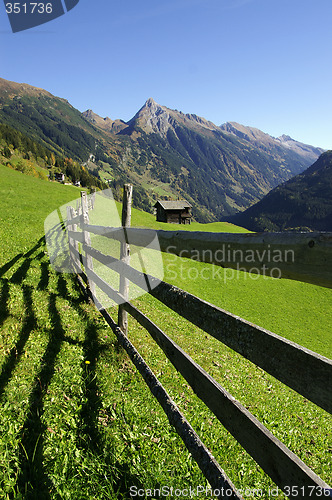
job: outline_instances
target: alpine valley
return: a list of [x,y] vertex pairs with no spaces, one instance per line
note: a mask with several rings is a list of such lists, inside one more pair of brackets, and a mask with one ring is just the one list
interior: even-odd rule
[[317,160],[324,150],[300,143],[285,135],[275,138],[257,129],[232,122],[218,126],[194,114],[187,114],[159,105],[151,97],[129,122],[100,117],[91,110],[82,113],[76,109],[65,99],[54,96],[45,90],[22,84],[0,79],[0,123],[7,125],[39,144],[53,155],[79,162],[101,182],[108,183],[119,197],[123,182],[134,183],[134,204],[139,208],[149,211],[157,198],[171,199],[184,198],[193,205],[193,213],[196,220],[206,222],[224,219],[255,204],[280,184],[303,172]]
[[317,161],[303,173],[296,176],[271,191],[260,201],[243,212],[227,218],[229,222],[242,225],[253,231],[274,231],[297,230],[306,231],[310,230],[323,231],[332,231],[332,151],[327,151],[319,157]]

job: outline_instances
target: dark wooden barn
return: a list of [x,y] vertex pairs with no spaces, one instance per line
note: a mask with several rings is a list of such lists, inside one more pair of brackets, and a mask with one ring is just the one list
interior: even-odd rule
[[65,175],[62,173],[56,173],[58,172],[54,173],[54,177],[56,181],[60,182],[64,182],[65,180]]
[[154,207],[156,209],[156,213],[157,221],[162,222],[168,223],[183,224],[191,224],[192,212],[191,214],[192,205],[185,200],[175,201],[170,201],[158,200]]

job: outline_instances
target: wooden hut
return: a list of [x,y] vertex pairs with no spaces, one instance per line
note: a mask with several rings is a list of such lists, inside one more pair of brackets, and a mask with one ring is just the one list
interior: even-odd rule
[[54,177],[56,181],[60,182],[64,182],[65,180],[65,175],[63,173],[59,173],[55,172]]
[[154,206],[156,210],[156,220],[160,222],[180,224],[191,224],[192,212],[191,214],[192,205],[185,200],[174,201],[170,201],[158,200]]

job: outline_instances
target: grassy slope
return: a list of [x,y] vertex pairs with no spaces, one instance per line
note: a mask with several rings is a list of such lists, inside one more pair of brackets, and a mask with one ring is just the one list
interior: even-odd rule
[[[321,464],[325,470],[325,481],[331,481],[331,462],[327,452],[331,438],[331,422],[326,429],[327,416],[313,405],[306,406],[308,402],[267,375],[233,352],[210,339],[206,335],[159,304],[148,295],[137,300],[138,305],[158,324],[162,327],[228,390],[244,404],[278,437],[318,473],[317,456],[321,457]],[[332,290],[289,280],[276,280],[243,273],[234,274],[233,270],[225,270],[185,259],[178,259],[164,254],[164,262],[165,280],[178,286],[210,302],[310,349],[331,358],[332,354],[332,339],[330,335]],[[151,364],[155,363],[155,369],[161,373],[167,364],[160,366],[160,354],[139,328],[136,341]],[[173,230],[175,225],[156,223],[150,214],[133,212],[133,225]],[[195,224],[180,229],[238,232],[245,232],[242,228],[228,224],[216,223],[207,225]],[[246,455],[243,475],[241,484],[247,485],[254,466]],[[321,432],[317,434],[322,441],[318,444],[317,440],[311,439],[309,448],[305,443],[319,421]],[[186,411],[190,421],[195,420],[194,411]],[[215,439],[210,435],[211,449],[215,450]],[[131,326],[133,337],[136,326],[133,320]],[[232,461],[232,456],[227,455],[226,463]],[[310,464],[311,453],[317,457]],[[231,476],[237,485],[239,477]],[[224,448],[221,463],[225,463]],[[300,431],[303,423],[307,431]],[[256,481],[261,484],[257,471]],[[237,470],[241,469],[241,464],[237,462]],[[298,435],[294,440],[293,434]]]
[[[329,326],[332,322],[332,290],[289,280],[278,280],[262,277],[256,275],[228,270],[185,259],[177,259],[172,255],[165,254],[164,259],[165,281],[170,282],[218,306],[303,345],[328,357],[332,357],[332,338],[330,334]],[[240,233],[249,231],[235,225],[221,222],[206,224],[193,223],[189,226],[176,227],[172,224],[157,223],[152,215],[134,209],[132,220],[134,226],[148,227],[156,229],[172,230],[177,229],[185,230]],[[209,279],[201,279],[202,276]]]
[[57,183],[51,183],[35,178],[27,176],[3,166],[0,166],[0,194],[2,207],[0,217],[0,238],[1,244],[0,265],[3,265],[10,258],[19,253],[27,251],[31,248],[31,243],[36,242],[39,238],[43,236],[44,226],[44,220],[49,213],[65,203],[79,196],[79,189],[69,186],[64,186]]
[[[224,348],[188,323],[169,311],[149,296],[143,296],[135,302],[202,365],[226,388],[251,410],[269,428],[306,462],[319,473],[317,456],[325,473],[326,482],[330,480],[328,451],[331,429],[325,414],[302,398],[298,396],[228,349]],[[233,270],[224,270],[185,259],[176,259],[172,256],[164,255],[165,280],[193,293],[217,305],[324,355],[332,357],[332,345],[329,326],[332,319],[331,303],[332,291],[322,288],[288,280],[275,280],[242,273],[234,277]],[[172,371],[161,353],[150,340],[148,335],[132,321],[130,327],[130,334],[165,384],[169,383],[174,391],[174,380],[180,380],[176,372]],[[232,452],[226,455],[223,447],[221,463],[237,470],[245,470],[240,479],[242,485],[247,485],[250,479],[266,488],[269,481],[261,478],[248,455],[243,456],[237,447],[237,463],[233,464],[234,456]],[[173,230],[177,229],[198,230],[207,229],[204,225],[196,224],[182,228],[155,222],[154,216],[133,210],[132,225]],[[186,392],[186,384],[182,384],[182,396],[178,398],[186,409],[189,420],[194,423],[199,408],[200,414],[205,414],[202,405],[196,400],[192,410],[185,403],[193,398],[190,391]],[[223,230],[240,232],[244,230],[235,226],[219,223],[208,225],[210,230]],[[320,433],[320,442],[303,436],[313,435],[314,427],[327,430]],[[210,446],[215,452],[216,434],[210,434]],[[300,430],[302,423],[307,428],[304,433]],[[208,440],[208,431],[204,429],[204,437]],[[239,478],[236,474],[233,480],[238,484]],[[222,438],[227,441],[229,437],[226,433]],[[230,449],[238,446],[232,443]],[[214,424],[212,433],[217,431]]]
[[[3,473],[0,482],[0,498],[50,498],[101,499],[128,498],[129,485],[140,485],[146,488],[167,485],[176,487],[205,485],[204,479],[139,377],[92,306],[85,303],[70,275],[58,275],[49,266],[42,239],[44,218],[48,213],[77,196],[77,190],[27,177],[0,166],[3,207],[1,216],[0,309],[0,359],[1,365],[0,386],[1,410],[0,462]],[[328,450],[331,445],[331,426],[326,414],[220,344],[155,302],[151,297],[141,297],[136,303],[182,346],[326,481],[331,481],[331,461]],[[188,280],[189,269],[200,269],[201,264],[183,261],[183,276],[176,276],[165,260],[166,279],[212,302],[307,345],[324,354],[331,355],[331,343],[326,333],[331,322],[331,291],[298,283],[269,281],[254,281],[242,278],[225,281],[220,275],[214,281]],[[130,333],[163,383],[238,487],[262,487],[264,499],[271,482],[199,401],[143,330],[131,320]],[[156,227],[153,217],[141,212],[133,211],[133,225]],[[24,496],[26,487],[30,493]]]
[[121,350],[93,307],[85,303],[70,275],[59,275],[50,268],[43,240],[44,219],[51,211],[78,196],[77,189],[28,177],[0,165],[2,205],[1,220],[0,303],[0,360],[1,364],[0,385],[1,412],[0,455],[1,470],[0,498],[122,498],[128,498],[129,485],[149,487],[169,475],[169,484],[180,486],[183,477],[191,477],[197,485],[204,480],[197,467],[185,451],[181,442],[169,425],[166,418]]
[[175,230],[177,229],[193,231],[216,232],[230,232],[235,233],[248,232],[247,230],[238,226],[225,222],[217,222],[205,224],[194,222],[189,225],[174,226],[174,224],[168,224],[160,222],[156,222],[155,217],[145,212],[138,210],[133,210],[132,219],[132,225],[139,227],[144,227],[156,229],[171,230]]

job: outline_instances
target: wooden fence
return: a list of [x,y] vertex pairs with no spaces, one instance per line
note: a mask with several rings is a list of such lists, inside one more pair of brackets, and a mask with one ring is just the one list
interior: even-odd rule
[[[187,292],[134,269],[130,266],[128,241],[138,246],[146,246],[157,233],[148,230],[129,228],[132,186],[125,185],[122,224],[126,229],[89,225],[88,200],[86,193],[82,192],[82,205],[76,211],[70,206],[67,211],[67,226],[72,265],[82,286],[94,301],[151,390],[214,490],[220,491],[219,498],[241,498],[235,487],[190,425],[127,337],[127,313],[144,327],[199,397],[233,436],[289,498],[319,498],[332,495],[330,487],[310,469],[243,406],[204,370],[153,322],[128,301],[128,280],[140,287],[143,282],[149,284],[149,293],[168,307],[258,366],[326,411],[332,414],[332,361],[297,344],[246,321]],[[161,251],[169,251],[182,257],[190,257],[194,255],[194,259],[236,269],[233,255],[247,255],[251,250],[250,259],[242,259],[240,267],[252,272],[274,275],[276,267],[281,271],[279,276],[332,287],[332,235],[327,233],[275,234],[240,234],[204,233],[181,231],[157,231]],[[91,247],[90,233],[118,240],[121,244],[120,261]],[[94,272],[93,259],[120,274],[120,286],[118,291]],[[118,324],[114,321],[96,298],[96,286],[119,305]],[[278,259],[280,252],[289,258]]]

